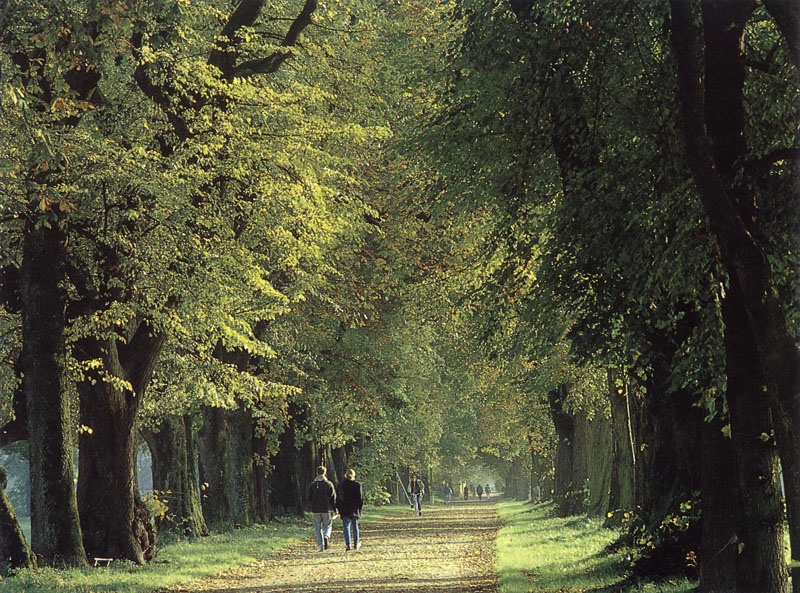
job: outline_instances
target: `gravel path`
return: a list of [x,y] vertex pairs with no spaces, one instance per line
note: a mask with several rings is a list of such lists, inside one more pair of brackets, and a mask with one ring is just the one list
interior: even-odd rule
[[256,563],[237,568],[215,577],[176,587],[168,591],[192,593],[321,593],[496,593],[496,581],[494,570],[494,539],[500,523],[494,502],[460,501],[445,507],[440,504],[423,508],[422,516],[416,517],[410,512],[385,520],[361,526],[362,548],[357,551],[345,551],[340,520],[336,519],[329,551],[318,552],[313,538]]

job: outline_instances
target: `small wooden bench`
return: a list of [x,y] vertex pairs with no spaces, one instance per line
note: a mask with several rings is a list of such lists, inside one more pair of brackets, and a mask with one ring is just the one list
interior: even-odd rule
[[100,567],[102,566],[107,567],[113,562],[114,558],[109,558],[95,557],[93,560],[93,567]]

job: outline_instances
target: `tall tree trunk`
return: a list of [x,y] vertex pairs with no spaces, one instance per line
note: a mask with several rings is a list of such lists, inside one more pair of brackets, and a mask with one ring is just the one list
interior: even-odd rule
[[738,500],[734,494],[738,488],[738,471],[732,441],[723,434],[723,422],[718,416],[706,424],[700,450],[703,469],[701,481],[702,542],[699,556],[700,574],[698,591],[702,593],[711,593],[736,590],[736,568],[739,561],[738,542],[736,534],[736,521],[730,520],[737,515]]
[[150,448],[152,460],[153,488],[162,500],[166,500],[167,514],[156,522],[159,531],[171,531],[184,536],[193,537],[207,535],[208,531],[203,517],[196,478],[194,452],[194,441],[192,437],[191,419],[189,415],[164,418],[157,430],[144,430],[140,432]]
[[635,445],[633,441],[633,429],[630,411],[630,403],[626,387],[617,385],[617,377],[615,371],[608,371],[608,390],[610,402],[611,414],[612,445],[611,460],[611,479],[609,491],[607,527],[619,527],[625,513],[634,509],[635,491],[634,471],[635,461]]
[[70,400],[66,386],[65,310],[66,296],[63,286],[66,257],[63,235],[54,220],[38,226],[31,219],[26,225],[23,241],[23,258],[20,285],[22,300],[22,353],[24,373],[23,385],[27,407],[27,417],[36,420],[28,423],[31,478],[31,536],[32,548],[44,563],[75,566],[86,564],[74,487],[73,444],[70,422]]
[[254,475],[253,442],[253,419],[250,409],[240,409],[228,411],[228,456],[231,467],[229,488],[231,489],[231,497],[234,503],[233,512],[234,520],[237,525],[250,525],[255,521],[256,511]]
[[587,477],[589,489],[589,504],[586,512],[591,516],[606,516],[610,509],[610,496],[612,473],[613,449],[613,438],[610,421],[600,412],[596,412],[591,420],[586,419],[587,449]]
[[337,476],[343,477],[348,467],[347,454],[345,446],[332,449],[332,462]]
[[[732,429],[736,418],[743,434],[733,436],[739,467],[754,452],[741,449],[751,443],[755,423],[762,421],[766,401],[770,407],[786,482],[786,502],[793,550],[800,549],[800,439],[796,432],[800,423],[800,364],[797,347],[788,326],[773,279],[768,254],[768,244],[763,241],[759,217],[755,215],[755,193],[743,167],[748,157],[745,132],[743,28],[755,5],[749,1],[703,3],[703,37],[695,25],[693,5],[679,0],[670,0],[672,20],[672,42],[678,76],[678,92],[687,159],[695,180],[700,198],[719,246],[719,256],[729,276],[726,299],[726,349],[742,347],[742,353],[728,352],[725,357],[730,364],[754,353],[761,367],[756,374],[763,382],[760,390],[748,391],[749,380],[741,376],[742,386],[729,386]],[[756,587],[765,593],[782,592],[787,589],[782,555],[775,559],[773,544],[768,544],[763,554],[753,550],[759,537],[756,533],[744,533],[755,540],[748,545],[756,556],[750,560],[765,564],[750,567],[751,573],[737,575],[739,589]],[[770,540],[780,532],[773,527],[772,502],[747,510],[764,515],[760,529]],[[797,9],[788,3],[770,2],[768,8],[785,7],[793,23],[779,22],[779,31],[797,30]],[[793,588],[800,593],[800,570],[793,569]],[[761,459],[755,465],[764,469],[770,461]],[[756,575],[767,580],[757,585],[751,581]],[[753,483],[746,476],[739,476],[741,483]],[[755,450],[770,455],[763,446],[755,446]],[[760,521],[752,516],[749,522],[755,527]],[[761,484],[760,491],[771,490],[771,486]],[[769,483],[772,477],[761,475]],[[735,376],[738,369],[729,369]]]
[[575,417],[564,409],[568,389],[565,384],[547,394],[549,398],[549,410],[555,429],[558,441],[556,450],[555,469],[554,497],[557,507],[557,516],[565,517],[584,513],[582,485],[575,484],[574,479],[576,474],[574,450],[575,440]]
[[140,564],[150,560],[155,555],[155,528],[143,503],[138,495],[136,469],[136,415],[166,338],[146,322],[140,322],[125,345],[110,337],[104,341],[86,338],[75,348],[83,361],[102,360],[104,372],[114,379],[127,380],[132,390],[126,389],[96,373],[89,375],[79,386],[81,423],[90,429],[80,435],[79,475],[77,492],[85,549],[90,556],[127,559]]
[[722,302],[723,318],[726,324],[727,398],[730,414],[731,433],[737,468],[738,486],[736,490],[738,504],[735,508],[735,532],[741,547],[736,574],[737,590],[743,593],[770,592],[781,592],[788,589],[783,547],[783,507],[778,479],[778,462],[777,451],[770,435],[772,427],[768,400],[763,397],[764,380],[755,343],[749,337],[747,312],[742,306],[737,286],[731,286]]
[[271,505],[269,493],[269,481],[271,468],[270,463],[270,454],[267,440],[264,436],[260,436],[260,432],[261,428],[254,423],[253,430],[253,442],[252,446],[253,452],[254,486],[255,504],[255,520],[259,523],[264,524],[268,523],[271,517]]
[[229,484],[231,480],[227,454],[228,422],[226,411],[218,407],[203,406],[202,411],[202,426],[198,435],[199,469],[202,495],[201,502],[204,516],[208,526],[215,530],[224,531],[234,524],[233,509],[234,505]]
[[273,511],[279,514],[289,514],[302,515],[304,507],[304,490],[298,472],[298,453],[295,443],[295,416],[296,408],[295,404],[290,404],[289,417],[285,430],[280,439],[279,449],[274,461],[274,469],[270,480]]
[[8,576],[10,570],[25,568],[37,568],[36,556],[28,545],[18,521],[13,506],[6,493],[7,481],[7,474],[5,468],[0,465],[0,576]]

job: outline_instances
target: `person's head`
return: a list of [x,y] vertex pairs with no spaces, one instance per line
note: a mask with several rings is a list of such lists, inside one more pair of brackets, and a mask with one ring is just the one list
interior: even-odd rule
[[322,465],[321,465],[316,468],[316,475],[320,476],[324,476],[327,474],[327,470],[326,466]]
[[412,475],[411,477],[411,481],[415,481],[417,480],[417,476],[416,475]]
[[347,480],[355,480],[356,473],[355,472],[352,468],[350,468],[346,470],[344,475]]

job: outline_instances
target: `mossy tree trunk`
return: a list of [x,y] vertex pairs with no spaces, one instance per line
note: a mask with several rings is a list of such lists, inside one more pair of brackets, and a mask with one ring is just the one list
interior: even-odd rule
[[223,531],[231,527],[234,523],[233,512],[234,503],[231,498],[231,490],[228,486],[231,480],[227,455],[228,419],[224,408],[206,406],[202,407],[202,425],[198,435],[199,470],[202,493],[201,502],[204,518],[211,529]]
[[256,522],[264,524],[268,523],[271,517],[271,505],[269,493],[269,482],[271,470],[270,457],[270,453],[267,440],[264,436],[260,436],[260,432],[261,428],[254,424],[253,431],[253,442],[252,446],[253,452],[254,486],[255,506],[255,518]]
[[231,466],[230,476],[231,480],[228,486],[231,491],[231,499],[233,503],[233,517],[236,525],[251,525],[256,519],[256,508],[253,445],[253,419],[249,408],[227,411],[228,419],[228,448],[227,455]]
[[564,517],[581,514],[585,511],[583,500],[582,484],[575,484],[576,473],[575,466],[575,444],[576,428],[575,416],[565,409],[565,404],[568,392],[568,385],[562,385],[548,394],[550,416],[553,422],[557,438],[555,461],[555,472],[553,497],[557,507],[557,516]]
[[28,545],[18,521],[13,506],[6,493],[5,489],[7,485],[7,476],[5,468],[0,465],[0,576],[7,576],[10,570],[24,568],[37,568],[36,556]]
[[196,537],[209,534],[202,512],[195,469],[195,454],[190,415],[183,415],[175,417],[166,417],[156,430],[143,430],[142,435],[150,449],[152,457],[153,488],[159,498],[166,501],[168,510],[165,516],[157,521],[158,531],[171,531],[189,537]]
[[587,467],[587,473],[589,501],[586,512],[591,516],[606,516],[610,509],[610,497],[612,473],[613,447],[613,437],[610,420],[598,411],[591,420],[586,419]]
[[22,309],[22,354],[24,374],[23,385],[27,407],[27,417],[36,420],[28,423],[31,485],[31,541],[33,549],[45,564],[78,566],[86,563],[74,487],[73,448],[69,391],[66,384],[65,312],[66,298],[64,287],[66,254],[63,235],[54,221],[38,225],[31,219],[26,225],[23,243],[23,259],[20,283],[20,291],[24,305]]

